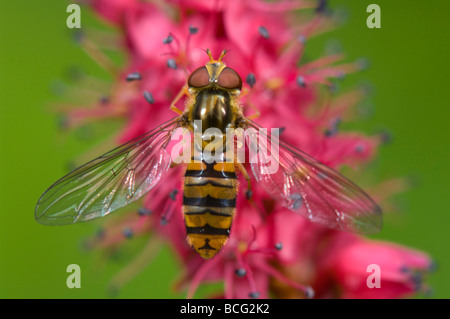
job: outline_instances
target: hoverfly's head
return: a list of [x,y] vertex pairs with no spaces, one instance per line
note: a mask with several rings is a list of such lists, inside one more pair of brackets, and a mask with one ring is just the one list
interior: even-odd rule
[[227,66],[221,61],[227,52],[226,50],[223,50],[218,60],[214,60],[212,56],[211,52],[208,48],[206,52],[211,60],[206,65],[193,71],[188,80],[188,84],[189,88],[199,89],[210,88],[218,88],[227,90],[240,92],[242,88],[242,81],[237,72]]

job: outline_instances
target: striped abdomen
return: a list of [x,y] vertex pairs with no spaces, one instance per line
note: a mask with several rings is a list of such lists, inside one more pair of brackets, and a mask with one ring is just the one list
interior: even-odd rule
[[203,258],[208,259],[214,256],[225,243],[229,236],[232,221],[236,205],[236,176],[234,163],[213,163],[209,164],[202,162],[200,163],[191,163],[187,165],[184,183],[183,208],[187,233],[187,239],[189,243]]

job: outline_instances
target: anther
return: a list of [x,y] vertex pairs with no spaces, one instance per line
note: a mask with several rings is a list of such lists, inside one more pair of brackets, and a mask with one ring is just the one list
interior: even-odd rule
[[330,92],[330,93],[334,93],[338,92],[339,86],[335,83],[330,83],[328,86],[328,88]]
[[105,236],[105,230],[102,228],[100,228],[96,233],[96,235],[95,236],[100,239],[104,238]]
[[436,261],[435,260],[431,260],[430,265],[429,265],[427,270],[431,272],[435,272],[438,268],[438,265]]
[[169,193],[169,197],[171,200],[172,201],[167,201],[164,209],[162,214],[160,218],[160,224],[164,226],[167,225],[171,217],[174,210],[173,202],[176,200],[176,196],[179,190],[175,189],[173,191]]
[[243,268],[239,268],[235,270],[235,274],[239,277],[244,277],[246,274],[247,273],[245,269]]
[[363,153],[365,148],[364,149],[364,145],[360,144],[359,144],[355,146],[355,152],[358,153]]
[[326,13],[324,12],[328,9],[327,0],[319,0],[319,2],[316,8],[316,13],[321,14]]
[[387,144],[393,141],[393,136],[391,132],[385,130],[380,133],[379,132],[380,139],[383,144]]
[[300,35],[298,36],[298,40],[301,44],[305,44],[307,39],[306,36],[302,35]]
[[192,34],[196,34],[198,32],[198,28],[197,27],[193,27],[191,24],[189,27],[189,33]]
[[143,207],[138,210],[138,214],[141,216],[149,216],[153,213],[152,212],[150,209]]
[[138,72],[133,72],[135,73],[131,73],[127,75],[126,80],[128,82],[140,80],[142,79],[141,74]]
[[423,278],[422,274],[418,273],[413,273],[410,277],[410,279],[414,287],[415,292],[420,290],[422,286]]
[[170,34],[165,38],[163,40],[163,44],[170,44],[173,40],[173,36]]
[[263,38],[268,39],[269,37],[269,33],[267,29],[263,26],[260,26],[258,29],[258,31]]
[[254,299],[259,298],[260,294],[260,293],[256,291],[254,292],[249,293],[249,297]]
[[370,61],[366,58],[361,58],[356,61],[356,63],[357,65],[360,70],[365,70],[369,68],[370,66]]
[[283,246],[281,242],[279,242],[275,244],[275,249],[279,251],[283,249],[282,248]]
[[73,39],[75,42],[75,43],[79,44],[83,41],[85,37],[85,33],[82,31],[78,29],[76,29],[73,34]]
[[123,234],[125,238],[129,239],[133,237],[133,231],[129,228],[125,228],[122,233]]
[[144,90],[143,95],[145,99],[148,103],[152,104],[154,103],[154,99],[151,93],[147,91],[145,91]]
[[174,59],[170,59],[168,60],[167,61],[167,66],[172,69],[177,69],[177,65]]
[[253,73],[249,73],[246,78],[246,83],[252,88],[256,82],[256,79],[254,74]]
[[401,266],[399,269],[400,272],[406,274],[410,273],[412,271],[410,267],[403,265],[405,266]]
[[100,97],[99,102],[102,105],[107,105],[110,101],[109,97],[104,95]]
[[306,287],[305,296],[308,299],[312,299],[314,297],[315,293],[313,289],[314,288],[308,287]]
[[168,224],[168,219],[164,216],[162,216],[160,220],[160,224],[164,226]]
[[304,78],[303,76],[299,76],[296,78],[296,82],[298,86],[302,87],[306,87],[306,83]]
[[179,191],[176,189],[174,189],[169,195],[170,199],[173,201],[177,200],[176,199],[176,195],[177,195]]
[[248,189],[245,193],[247,201],[248,200],[253,196],[253,194],[252,190]]
[[325,136],[329,137],[337,134],[339,130],[338,128],[341,122],[341,120],[338,116],[338,118],[336,118],[331,121],[330,128],[326,129],[325,132]]

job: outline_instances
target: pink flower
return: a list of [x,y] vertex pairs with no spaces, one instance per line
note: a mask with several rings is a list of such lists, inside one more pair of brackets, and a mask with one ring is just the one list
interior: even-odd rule
[[101,17],[110,22],[115,24],[119,24],[123,23],[124,13],[129,10],[138,5],[138,1],[134,0],[90,0],[90,5],[99,13]]
[[[325,252],[326,257],[322,259],[318,268],[319,272],[317,283],[317,292],[326,297],[333,296],[334,292],[329,289],[331,280],[341,288],[340,298],[394,298],[409,295],[419,291],[427,292],[427,287],[423,285],[423,277],[433,266],[428,256],[421,252],[390,243],[365,240],[355,236],[346,234],[341,236],[329,247],[330,251]],[[379,287],[371,288],[367,285],[368,276],[377,268],[380,272]],[[339,247],[332,252],[334,245]]]
[[[367,136],[358,132],[340,132],[339,123],[354,119],[354,106],[364,95],[357,90],[334,97],[322,89],[332,85],[332,81],[360,69],[359,63],[338,64],[344,58],[340,55],[325,56],[307,63],[302,62],[305,43],[312,36],[330,27],[330,22],[320,14],[306,10],[304,22],[297,23],[292,12],[311,7],[311,1],[289,1],[267,2],[260,0],[238,1],[160,1],[153,3],[130,0],[101,1],[92,0],[92,7],[101,16],[118,27],[123,34],[122,50],[127,53],[127,66],[112,74],[117,78],[107,104],[98,103],[89,109],[70,109],[68,124],[74,126],[93,118],[124,117],[128,120],[119,140],[123,142],[139,136],[176,115],[168,107],[186,81],[190,73],[208,60],[203,49],[209,48],[216,56],[224,49],[229,50],[224,62],[237,71],[245,82],[242,103],[246,115],[261,112],[257,121],[263,128],[283,127],[282,139],[335,169],[344,165],[360,167],[375,157],[381,141],[380,136]],[[88,242],[93,247],[107,247],[119,245],[123,240],[150,232],[170,243],[180,262],[183,274],[176,287],[187,290],[188,297],[193,297],[198,286],[207,281],[220,281],[226,284],[222,295],[227,298],[305,297],[320,297],[367,298],[376,297],[397,298],[413,293],[417,282],[412,274],[430,267],[428,255],[391,244],[372,242],[356,235],[334,231],[312,223],[284,208],[270,197],[257,183],[253,183],[251,200],[247,199],[243,185],[239,190],[236,215],[229,240],[220,253],[210,260],[203,260],[186,242],[180,195],[183,169],[174,167],[146,198],[142,209],[105,228],[101,235]],[[381,289],[369,289],[366,284],[368,264],[378,264],[381,268]],[[84,47],[98,56],[101,51],[82,41]],[[119,286],[125,281],[117,279],[114,285]],[[247,184],[241,176],[241,185]]]

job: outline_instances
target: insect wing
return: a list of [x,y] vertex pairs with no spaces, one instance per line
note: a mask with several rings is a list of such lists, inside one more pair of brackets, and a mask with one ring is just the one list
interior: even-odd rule
[[55,225],[69,224],[104,216],[136,200],[155,186],[170,167],[171,159],[165,148],[170,140],[172,131],[180,125],[177,117],[165,123],[160,127],[122,145],[74,170],[53,184],[41,197],[36,205],[35,214],[36,220],[42,224]]
[[275,199],[291,210],[302,215],[312,221],[334,229],[363,233],[372,233],[380,230],[382,223],[381,210],[373,200],[362,190],[352,182],[334,170],[316,160],[305,153],[273,137],[268,133],[260,131],[260,127],[247,119],[249,127],[259,131],[258,139],[257,152],[255,152],[255,139],[250,139],[254,150],[250,165],[255,178],[262,187]]

